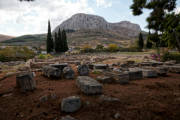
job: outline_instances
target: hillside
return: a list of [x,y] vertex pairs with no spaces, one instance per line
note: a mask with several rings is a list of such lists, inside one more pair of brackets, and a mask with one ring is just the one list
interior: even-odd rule
[[6,35],[4,35],[0,34],[0,42],[3,41],[8,40],[14,38],[14,37]]
[[[64,28],[67,32],[68,41],[70,46],[79,46],[87,44],[94,46],[98,44],[102,44],[106,45],[112,43],[118,44],[120,46],[125,46],[125,47],[130,45],[136,40],[138,36],[141,31],[141,29],[139,25],[132,23],[128,21],[124,21],[117,23],[110,23],[108,22],[103,18],[99,16],[79,13],[81,14],[79,14],[73,15],[73,16],[59,25],[53,30],[53,34],[58,31],[59,27],[62,31]],[[5,41],[2,42],[3,44],[8,45],[31,45],[35,46],[44,45],[45,43],[46,38],[46,34],[37,34],[35,35],[26,35],[15,38]]]

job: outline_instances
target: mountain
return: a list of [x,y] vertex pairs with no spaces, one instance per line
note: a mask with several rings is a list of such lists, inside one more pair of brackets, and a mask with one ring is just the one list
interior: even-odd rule
[[99,16],[86,14],[81,13],[73,15],[71,18],[70,18],[58,26],[57,26],[53,32],[58,32],[58,30],[59,28],[67,30],[78,31],[88,30],[103,31],[109,31],[118,33],[125,37],[129,38],[136,37],[138,36],[141,31],[141,29],[139,25],[132,23],[128,21],[124,21],[117,23],[110,23],[108,22],[103,18]]
[[3,41],[8,40],[14,38],[14,37],[6,35],[4,35],[0,34],[0,42]]
[[[120,46],[126,46],[124,47],[131,45],[137,39],[139,34],[141,31],[141,29],[139,25],[132,23],[128,21],[124,21],[116,23],[110,23],[108,22],[103,18],[99,16],[79,13],[81,14],[76,14],[56,27],[53,31],[53,34],[58,31],[60,27],[61,30],[64,29],[67,31],[67,35],[68,43],[71,46],[76,46],[78,47],[83,45],[87,45],[95,46],[98,44],[107,45],[112,43],[116,44]],[[15,38],[5,41],[2,42],[3,44],[8,45],[29,45],[36,46],[45,45],[46,41],[46,34],[41,34],[37,35],[26,35]]]

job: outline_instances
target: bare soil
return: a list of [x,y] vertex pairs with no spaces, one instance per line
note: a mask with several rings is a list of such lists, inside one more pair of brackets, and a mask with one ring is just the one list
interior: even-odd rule
[[[103,86],[104,90],[104,95],[118,98],[121,101],[117,102],[105,102],[100,99],[99,100],[99,96],[87,96],[80,92],[80,90],[76,87],[75,80],[63,80],[65,79],[57,80],[51,80],[44,77],[40,73],[36,73],[37,89],[33,92],[24,93],[20,93],[16,87],[16,80],[15,76],[10,77],[0,82],[0,120],[59,120],[63,116],[70,115],[79,120],[115,120],[114,115],[119,112],[120,118],[117,120],[180,120],[180,74],[170,74],[166,77],[153,78],[133,81],[128,85],[110,84],[106,84]],[[80,96],[83,102],[83,105],[81,109],[75,113],[69,114],[61,112],[60,107],[61,100],[66,97],[75,95],[76,96]],[[43,102],[39,100],[43,96],[49,95],[51,94],[56,94],[57,98],[55,99],[48,99],[48,101]],[[94,78],[98,75],[89,75]]]

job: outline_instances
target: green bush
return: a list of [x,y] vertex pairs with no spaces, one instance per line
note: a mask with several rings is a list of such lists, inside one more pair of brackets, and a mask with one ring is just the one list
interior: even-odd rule
[[96,51],[92,48],[92,47],[88,45],[84,45],[81,49],[80,52],[83,53],[92,53]]
[[176,60],[178,62],[180,62],[180,53],[171,53],[168,52],[164,53],[161,57],[162,62],[163,61]]
[[16,61],[21,60],[25,60],[25,61],[34,57],[35,56],[35,52],[31,50],[26,47],[7,47],[5,48],[0,50],[0,60],[1,62]]
[[53,56],[49,54],[40,54],[38,57],[38,59],[49,59],[53,58]]
[[96,46],[96,50],[100,50],[100,51],[104,49],[104,46],[99,44],[99,45]]

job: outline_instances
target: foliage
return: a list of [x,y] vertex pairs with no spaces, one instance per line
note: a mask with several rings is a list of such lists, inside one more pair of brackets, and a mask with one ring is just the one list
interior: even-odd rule
[[63,50],[61,51],[65,52],[68,51],[68,47],[67,38],[66,31],[64,29],[62,32],[62,40],[63,48],[62,46]]
[[102,71],[97,70],[93,70],[92,73],[92,74],[96,74],[97,75],[102,74]]
[[7,47],[5,48],[0,50],[0,61],[3,62],[12,61],[25,60],[25,61],[34,57],[35,55],[34,51],[31,50],[26,47]]
[[162,34],[167,27],[163,25],[168,21],[166,21],[166,17],[165,17],[167,13],[171,13],[176,7],[176,0],[133,0],[133,3],[131,7],[130,7],[132,10],[134,15],[141,15],[143,13],[143,9],[148,9],[152,11],[147,19],[148,24],[147,27],[149,29],[150,33],[152,29],[152,33],[148,35],[150,35],[152,39],[151,40],[155,45],[157,48],[160,47],[161,42],[160,42]]
[[90,45],[85,45],[81,48],[80,52],[81,50],[81,53],[91,53],[95,51]]
[[180,62],[180,53],[171,53],[168,52],[164,53],[161,57],[162,62],[163,61],[176,60],[178,62]]
[[103,50],[104,48],[104,46],[100,44],[99,43],[96,47],[96,50]]
[[51,28],[50,21],[48,21],[48,30],[47,39],[46,43],[47,53],[49,53],[53,52],[54,46],[53,40],[51,32]]
[[119,49],[118,45],[114,44],[109,44],[107,50],[110,52],[117,52]]
[[146,44],[146,48],[149,49],[151,49],[153,46],[153,44],[152,44],[150,36],[148,36]]
[[38,57],[38,59],[49,59],[53,58],[53,56],[49,54],[40,54]]
[[144,40],[141,32],[139,35],[138,44],[137,44],[139,49],[143,49],[144,47]]

